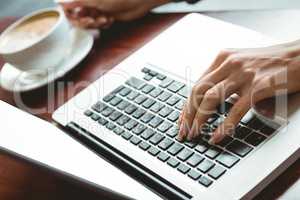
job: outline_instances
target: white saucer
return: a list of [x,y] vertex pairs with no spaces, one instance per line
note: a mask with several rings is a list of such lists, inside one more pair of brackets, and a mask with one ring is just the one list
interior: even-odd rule
[[[67,53],[66,57],[59,65],[55,70],[47,72],[48,76],[46,75],[34,75],[34,80],[28,81],[29,80],[24,81],[22,77],[24,77],[24,72],[17,69],[11,65],[7,63],[4,65],[0,73],[0,85],[6,90],[14,92],[24,92],[36,89],[46,85],[51,82],[55,80],[64,76],[68,72],[78,65],[87,55],[90,51],[93,45],[94,41],[93,36],[87,32],[80,29],[74,28],[72,33],[73,41],[72,47],[71,47],[69,52]],[[25,76],[29,76],[32,74],[28,74]]]

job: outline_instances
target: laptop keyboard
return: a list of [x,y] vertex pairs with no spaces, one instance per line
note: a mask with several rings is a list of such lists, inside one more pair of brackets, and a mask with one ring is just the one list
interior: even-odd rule
[[186,85],[162,74],[147,68],[143,68],[143,78],[132,77],[123,84],[83,113],[88,117],[100,125],[105,127],[137,147],[137,150],[149,152],[149,156],[157,157],[158,160],[188,177],[206,187],[208,187],[221,178],[227,171],[231,169],[257,147],[263,143],[266,139],[276,132],[277,130],[266,125],[249,112],[241,121],[237,127],[233,136],[228,136],[218,145],[212,145],[208,144],[209,134],[217,128],[219,124],[223,122],[230,109],[233,105],[229,102],[225,102],[219,106],[216,113],[210,118],[202,129],[204,135],[197,143],[189,142],[179,143],[176,138],[178,132],[177,121],[184,104],[189,94],[188,89]]

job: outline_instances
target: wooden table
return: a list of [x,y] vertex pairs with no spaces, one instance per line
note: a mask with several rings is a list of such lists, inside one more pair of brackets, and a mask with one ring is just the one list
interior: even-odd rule
[[[54,98],[48,98],[47,91],[47,87],[41,88],[37,90],[21,94],[21,97],[26,106],[17,106],[32,113],[34,109],[41,108],[49,107],[47,111],[39,114],[37,116],[52,123],[51,115],[53,111],[81,90],[85,88],[80,85],[80,81],[87,81],[92,82],[98,79],[101,72],[112,68],[144,44],[170,25],[182,17],[184,14],[171,14],[169,15],[150,15],[140,20],[131,23],[115,25],[112,29],[105,31],[102,36],[101,40],[97,41],[92,51],[86,59],[75,69],[59,80],[52,84],[54,87]],[[10,200],[19,199],[37,200],[46,199],[111,199],[101,194],[97,189],[74,181],[45,169],[42,169],[27,162],[11,156],[4,152],[0,152],[0,199]],[[300,184],[300,160],[299,160],[265,189],[262,193],[257,196],[257,199],[276,199],[286,192],[293,184]],[[16,106],[14,99],[14,94],[0,89],[0,99]],[[73,83],[73,89],[77,87],[76,92],[70,95],[69,88],[61,89],[57,87],[57,82]],[[8,18],[0,21],[0,31],[15,20],[14,18]],[[300,198],[299,193],[293,196]],[[4,62],[0,60],[0,67]]]

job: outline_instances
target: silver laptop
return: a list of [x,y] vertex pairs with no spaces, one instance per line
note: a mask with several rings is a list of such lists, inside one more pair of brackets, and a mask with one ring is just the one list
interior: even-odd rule
[[[272,120],[251,111],[241,121],[232,137],[228,137],[221,143],[215,146],[209,145],[207,136],[202,138],[196,143],[185,142],[181,143],[176,140],[178,128],[176,123],[183,105],[189,94],[189,89],[210,64],[221,49],[228,48],[245,48],[261,46],[272,44],[273,40],[253,31],[220,21],[198,14],[192,14],[185,17],[99,79],[56,111],[53,116],[54,120],[69,130],[70,134],[98,154],[107,159],[166,199],[251,199],[299,157],[300,137],[297,126],[300,120],[300,113],[294,100],[293,107],[286,113],[286,117],[280,115]],[[233,102],[229,99],[223,103],[221,107],[207,122],[208,127],[214,128],[221,117],[225,117]]]

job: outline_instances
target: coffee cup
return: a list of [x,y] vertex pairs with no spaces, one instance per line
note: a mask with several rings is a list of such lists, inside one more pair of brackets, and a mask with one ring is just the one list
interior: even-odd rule
[[50,8],[37,11],[22,18],[7,28],[0,36],[0,56],[2,56],[5,62],[24,72],[44,71],[53,70],[58,67],[60,62],[65,58],[71,47],[71,27],[62,9],[60,8]]

